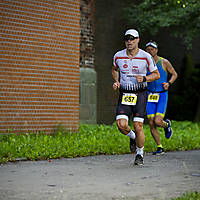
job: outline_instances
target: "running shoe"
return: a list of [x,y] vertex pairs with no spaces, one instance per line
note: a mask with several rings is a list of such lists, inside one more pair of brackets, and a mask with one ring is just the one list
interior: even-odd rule
[[168,119],[164,120],[168,123],[168,127],[166,128],[164,128],[165,133],[165,137],[168,139],[172,136],[173,132],[172,128],[171,127],[171,121]]
[[130,151],[133,153],[137,152],[136,151],[136,139],[134,139],[130,138]]
[[143,157],[139,154],[137,154],[135,158],[135,160],[134,164],[137,165],[143,165],[144,164],[143,159]]
[[162,147],[158,147],[156,151],[152,153],[154,154],[152,155],[159,155],[164,154],[164,149]]

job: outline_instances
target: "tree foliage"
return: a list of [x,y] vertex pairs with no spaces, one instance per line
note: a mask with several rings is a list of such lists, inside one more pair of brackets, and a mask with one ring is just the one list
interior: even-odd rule
[[200,0],[143,0],[141,4],[139,0],[139,4],[133,3],[126,8],[124,14],[126,19],[130,25],[137,25],[137,29],[142,33],[147,32],[153,35],[157,34],[161,29],[169,28],[173,31],[171,32],[173,36],[181,38],[184,42],[187,48],[192,48],[192,42],[196,37],[200,35]]

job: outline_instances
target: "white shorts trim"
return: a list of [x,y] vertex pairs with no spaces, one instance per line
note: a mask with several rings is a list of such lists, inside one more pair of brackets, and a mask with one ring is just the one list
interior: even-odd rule
[[126,119],[128,121],[129,120],[128,116],[124,115],[117,115],[116,118],[116,120],[122,119]]
[[142,122],[143,123],[144,122],[144,118],[136,117],[135,118],[134,116],[133,121]]

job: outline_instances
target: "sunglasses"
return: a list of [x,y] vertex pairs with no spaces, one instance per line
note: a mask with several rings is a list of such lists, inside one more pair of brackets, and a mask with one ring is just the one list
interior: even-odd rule
[[131,35],[125,35],[124,38],[125,41],[132,40],[134,40],[138,38],[139,37],[135,37]]

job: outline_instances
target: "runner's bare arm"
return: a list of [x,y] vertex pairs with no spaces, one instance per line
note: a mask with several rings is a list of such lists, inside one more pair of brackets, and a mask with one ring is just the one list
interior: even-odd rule
[[115,90],[120,87],[119,78],[119,74],[118,67],[117,67],[113,65],[112,70],[112,77],[114,81],[113,85],[113,89]]
[[136,76],[137,81],[139,82],[143,82],[144,80],[145,79],[146,79],[147,82],[151,82],[160,78],[160,74],[157,68],[155,71],[154,69],[153,73],[152,71],[150,75],[146,76],[145,77],[145,78],[143,76],[138,76],[140,75]]
[[169,61],[165,59],[164,61],[164,65],[165,65],[167,70],[169,73],[170,74],[171,74],[170,80],[169,81],[171,84],[176,80],[178,76],[177,73]]
[[146,78],[147,82],[151,82],[159,79],[160,78],[160,74],[157,68],[155,71],[154,69],[153,73],[152,71],[150,75],[146,76]]
[[178,76],[177,73],[171,64],[167,59],[164,59],[163,61],[164,67],[165,67],[167,71],[171,76],[168,82],[167,83],[163,83],[163,86],[165,90],[168,90],[169,86],[176,80]]

